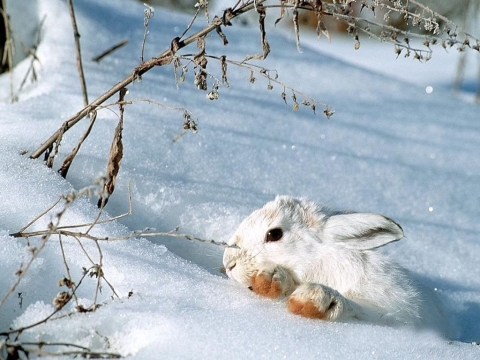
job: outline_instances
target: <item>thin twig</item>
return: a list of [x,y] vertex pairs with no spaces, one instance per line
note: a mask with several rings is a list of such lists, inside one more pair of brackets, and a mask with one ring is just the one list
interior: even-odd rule
[[31,265],[38,255],[44,248],[51,234],[46,234],[42,236],[41,242],[39,246],[33,250],[32,256],[29,261],[24,267],[19,269],[16,274],[18,279],[14,282],[6,293],[0,301],[0,308],[8,298],[15,290],[25,275]]
[[92,58],[92,61],[99,63],[102,59],[128,43],[128,39],[124,39],[112,46],[98,55]]
[[[92,265],[95,265],[95,263],[88,253],[85,249],[79,237],[74,236],[73,238],[75,239],[86,256]],[[78,283],[77,287],[79,285]]]
[[[56,229],[61,230],[73,228],[77,228],[88,227],[87,234],[96,224],[102,224],[109,223],[122,218],[132,215],[133,211],[132,198],[130,183],[128,181],[127,186],[128,190],[128,194],[129,210],[125,213],[103,220],[99,220],[102,212],[99,211],[94,221],[90,223],[86,223],[75,225],[71,225],[57,226]],[[55,203],[50,206],[34,219],[16,233],[12,233],[11,236],[16,237],[27,237],[22,235],[26,229],[39,220],[43,216],[54,208],[60,201],[66,197],[60,196]]]
[[56,206],[64,197],[62,196],[60,196],[55,202],[40,214],[37,216],[31,221],[21,229],[16,233],[22,233],[33,224],[39,220],[42,217]]
[[[56,220],[55,225],[52,220],[48,226],[50,231],[43,234],[40,240],[40,245],[31,249],[32,255],[30,259],[25,266],[20,268],[16,273],[17,277],[16,281],[12,285],[0,301],[0,308],[8,298],[15,290],[27,272],[29,268],[40,253],[44,248],[49,239],[52,234],[60,234],[56,230],[56,228],[59,224],[61,219],[64,214],[74,201],[75,197],[72,196],[65,198],[66,202],[64,208],[56,214]],[[56,204],[48,208],[44,214],[53,208]],[[35,221],[39,219],[38,216]],[[31,225],[27,225],[27,227]]]
[[[69,282],[70,280],[70,284],[72,287],[76,287],[72,284],[74,284],[70,271],[70,269],[67,262],[62,239],[61,235],[58,235],[59,239],[59,242],[61,250],[62,255]],[[73,297],[74,295],[76,305],[78,306],[78,299],[76,293],[76,291],[73,291]]]
[[58,171],[63,178],[66,178],[68,172],[72,162],[80,149],[83,143],[89,135],[93,126],[95,123],[97,117],[97,113],[94,109],[91,114],[92,114],[89,126],[83,135],[80,139],[78,143],[72,150],[69,155],[66,156],[64,160],[62,165]]
[[7,336],[11,334],[18,333],[20,333],[26,330],[34,327],[47,322],[49,320],[56,314],[61,310],[61,308],[55,310],[50,314],[46,317],[36,322],[16,329],[11,329],[7,331],[1,332],[0,331],[0,336]]
[[144,60],[144,52],[147,36],[149,32],[148,27],[150,19],[154,16],[154,8],[146,4],[143,5],[147,7],[144,10],[144,34],[142,43],[141,54],[141,62],[145,61]]
[[172,232],[149,232],[141,230],[133,231],[126,235],[117,237],[99,236],[92,235],[88,233],[76,231],[72,231],[57,229],[51,230],[50,228],[45,230],[41,230],[24,233],[19,233],[11,234],[9,236],[26,238],[35,237],[46,235],[59,234],[66,236],[83,238],[95,241],[117,241],[126,240],[138,237],[169,237],[182,238],[193,241],[208,243],[222,247],[231,247],[230,245],[211,239],[203,239],[191,235]]
[[187,26],[183,33],[180,35],[179,39],[182,39],[185,35],[190,29],[193,24],[198,16],[199,13],[201,9],[200,7],[197,7],[196,13],[193,16],[190,22]]
[[94,241],[97,247],[99,254],[99,261],[97,267],[97,283],[94,297],[93,306],[96,306],[97,302],[98,294],[100,290],[101,286],[101,280],[103,277],[103,254],[100,246],[98,242],[99,241]]
[[76,49],[77,67],[79,73],[80,81],[84,102],[84,106],[87,106],[89,103],[88,99],[86,83],[84,73],[82,61],[80,42],[80,35],[78,31],[74,10],[73,1],[71,0],[67,0],[74,34],[75,46]]
[[[86,347],[71,343],[53,342],[14,342],[6,341],[5,346],[12,349],[22,352],[27,355],[28,359],[30,354],[33,354],[42,357],[63,357],[67,356],[97,359],[99,358],[104,359],[114,359],[123,357],[119,354],[106,352],[100,352],[94,351]],[[47,346],[66,347],[72,347],[80,350],[70,350],[54,352],[46,351],[43,349]],[[25,346],[34,346],[39,348],[28,348]],[[19,360],[19,357],[14,358]]]
[[[327,107],[327,104],[315,101],[306,94],[302,92],[298,91],[291,87],[278,80],[276,77],[271,77],[268,73],[272,70],[268,70],[260,66],[243,61],[239,62],[234,60],[224,59],[224,61],[231,64],[250,71],[258,75],[263,77],[269,81],[280,85],[285,89],[291,90],[293,92],[300,95],[304,98],[307,99],[313,103],[323,105],[321,106]],[[221,57],[210,55],[206,55],[206,57],[215,59],[221,61]]]

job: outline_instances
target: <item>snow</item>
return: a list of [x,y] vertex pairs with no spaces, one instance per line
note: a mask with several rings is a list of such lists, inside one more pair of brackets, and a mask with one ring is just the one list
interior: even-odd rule
[[[220,100],[210,101],[194,88],[192,68],[177,90],[171,66],[154,69],[129,88],[127,99],[150,99],[169,107],[184,106],[198,118],[200,132],[172,141],[182,130],[182,113],[139,101],[125,107],[124,156],[115,192],[105,208],[112,217],[128,212],[128,183],[133,197],[133,215],[98,227],[96,234],[114,237],[148,227],[167,232],[180,225],[180,232],[225,242],[245,216],[278,194],[305,196],[335,208],[386,214],[402,225],[407,237],[383,250],[438,294],[459,332],[457,339],[444,339],[434,333],[362,323],[325,323],[289,315],[283,301],[264,300],[220,275],[222,247],[175,238],[142,238],[101,243],[105,276],[121,299],[112,299],[110,287],[104,283],[98,301],[103,304],[96,312],[69,316],[23,331],[20,341],[68,342],[137,359],[174,358],[341,358],[348,359],[385,358],[474,359],[480,357],[480,327],[480,270],[478,266],[480,218],[480,128],[477,105],[450,96],[442,70],[453,58],[440,55],[439,62],[422,64],[423,74],[431,74],[427,82],[415,81],[415,65],[404,60],[390,64],[394,52],[372,50],[383,69],[390,65],[392,77],[371,64],[369,48],[361,47],[354,65],[343,50],[353,43],[303,40],[302,53],[298,53],[291,37],[273,29],[267,33],[272,52],[262,66],[278,70],[281,81],[335,108],[336,114],[329,120],[302,107],[296,112],[281,99],[282,86],[266,91],[267,82],[258,77],[254,85],[248,81],[249,72],[228,65],[230,89],[220,88]],[[69,16],[65,3],[38,0],[39,17],[47,13],[43,40],[38,50],[39,83],[29,84],[19,95],[19,103],[9,104],[9,75],[0,76],[0,243],[0,298],[6,293],[16,278],[15,272],[32,257],[28,249],[36,241],[10,237],[57,200],[60,195],[92,185],[103,172],[117,118],[115,107],[99,111],[97,122],[65,180],[38,160],[31,160],[20,152],[34,150],[67,119],[82,108]],[[89,96],[92,100],[123,78],[138,64],[143,34],[143,5],[130,1],[89,1],[75,2]],[[58,239],[53,236],[32,264],[22,282],[0,309],[0,332],[39,321],[53,312],[52,299],[62,290],[57,281],[67,275]],[[145,58],[161,53],[189,22],[190,18],[157,7],[149,28]],[[207,52],[242,61],[245,55],[260,52],[258,30],[236,26],[224,29],[230,44],[224,48],[216,34],[207,39]],[[81,224],[93,220],[97,214],[96,199],[79,198],[66,212],[61,224]],[[65,256],[75,282],[91,264],[75,240],[63,238]],[[55,168],[75,145],[89,123],[85,119],[65,134]],[[79,302],[87,307],[93,303],[97,280],[87,276],[78,291]],[[88,60],[124,37],[129,39],[128,45],[96,64]],[[42,230],[62,207],[61,203],[29,230]],[[94,242],[84,240],[85,251],[98,263],[99,255]],[[25,59],[16,70],[17,87],[30,62]],[[209,70],[220,76],[220,65],[210,59]],[[75,304],[72,300],[62,312],[72,311]],[[429,84],[435,88],[430,94],[424,90]],[[193,45],[184,52],[197,52]]]

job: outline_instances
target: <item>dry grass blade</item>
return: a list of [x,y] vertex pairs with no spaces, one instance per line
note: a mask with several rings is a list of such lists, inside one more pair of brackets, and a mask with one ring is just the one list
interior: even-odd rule
[[242,61],[244,62],[248,61],[252,59],[265,60],[268,55],[270,52],[270,47],[268,41],[267,43],[265,27],[266,8],[262,6],[258,5],[257,4],[256,10],[259,15],[259,24],[261,39],[262,48],[263,52],[262,54],[257,54],[248,56]]
[[75,157],[80,149],[81,146],[90,133],[91,130],[96,120],[97,115],[97,111],[93,111],[92,114],[91,120],[89,126],[77,145],[72,150],[69,155],[65,158],[63,163],[59,170],[58,171],[63,178],[66,178],[69,169]]
[[114,133],[114,136],[110,150],[106,171],[106,180],[104,184],[102,193],[97,205],[99,208],[103,208],[107,203],[109,198],[114,191],[116,179],[120,168],[120,164],[123,157],[123,148],[122,137],[123,125],[124,103],[124,98],[127,92],[127,88],[121,88],[119,95],[119,100],[120,118]]

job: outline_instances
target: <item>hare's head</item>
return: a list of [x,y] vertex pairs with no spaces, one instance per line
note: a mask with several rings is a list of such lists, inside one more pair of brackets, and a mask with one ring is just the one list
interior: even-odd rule
[[403,232],[400,226],[391,220],[381,215],[366,213],[334,213],[323,208],[310,201],[303,199],[297,199],[287,196],[277,196],[275,200],[267,203],[261,208],[255,211],[244,220],[229,241],[228,245],[235,245],[239,248],[226,248],[223,261],[228,276],[241,283],[248,284],[248,280],[257,267],[258,263],[272,263],[289,269],[298,276],[304,277],[311,267],[317,262],[329,256],[335,256],[336,249],[348,249],[352,251],[370,250],[379,247],[403,237]]

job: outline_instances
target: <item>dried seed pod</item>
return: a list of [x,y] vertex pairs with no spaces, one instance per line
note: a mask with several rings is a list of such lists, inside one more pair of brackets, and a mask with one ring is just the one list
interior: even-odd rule
[[229,84],[227,76],[227,67],[226,56],[224,55],[223,54],[220,58],[221,63],[222,79],[222,83],[228,88],[229,88]]
[[75,284],[69,279],[64,277],[63,279],[59,280],[58,285],[59,286],[66,286],[68,288],[73,288]]
[[65,292],[59,292],[53,300],[53,303],[57,311],[61,309],[69,302],[72,297],[72,295],[68,292],[63,291]]
[[324,114],[327,118],[328,119],[336,112],[333,110],[331,110],[327,108],[328,109],[324,109]]
[[206,96],[207,99],[212,100],[217,100],[219,98],[219,94],[218,91],[214,90],[213,90],[209,92]]

